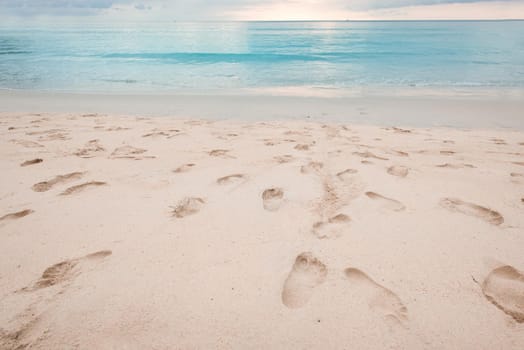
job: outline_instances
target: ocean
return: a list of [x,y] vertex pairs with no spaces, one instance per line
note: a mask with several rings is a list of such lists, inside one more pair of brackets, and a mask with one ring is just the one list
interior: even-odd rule
[[524,88],[524,21],[377,21],[365,22],[337,21],[333,22],[213,22],[191,23],[182,22],[102,24],[98,23],[31,25],[11,27],[0,24],[0,88],[7,89],[94,92],[156,92],[180,90],[202,90],[258,88],[307,87],[346,89],[365,87],[376,88],[406,88],[419,87],[438,88],[457,87]]

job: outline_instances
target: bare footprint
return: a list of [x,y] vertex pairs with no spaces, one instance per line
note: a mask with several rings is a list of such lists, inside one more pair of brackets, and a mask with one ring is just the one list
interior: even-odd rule
[[182,218],[198,213],[201,209],[205,203],[205,199],[194,197],[186,197],[179,202],[173,209],[173,216],[178,218]]
[[366,196],[371,199],[381,203],[385,208],[395,211],[401,211],[405,210],[405,206],[400,202],[394,199],[393,199],[386,197],[374,192],[365,192]]
[[519,323],[524,323],[524,274],[513,267],[508,265],[493,269],[482,284],[482,291],[485,297],[494,305]]
[[437,167],[454,169],[469,168],[474,168],[476,167],[470,164],[462,163],[451,164],[453,163],[445,163],[443,164],[437,165]]
[[63,175],[59,175],[54,178],[50,180],[38,183],[32,186],[32,189],[36,192],[44,192],[48,191],[56,185],[58,184],[65,183],[81,179],[85,173],[83,172],[74,172],[67,174]]
[[232,158],[231,154],[230,156],[229,154],[230,150],[220,149],[216,149],[209,152],[208,153],[209,155],[213,157]]
[[472,203],[466,202],[462,200],[454,198],[445,198],[440,201],[440,205],[444,208],[454,212],[458,212],[469,216],[473,216],[481,219],[491,224],[496,225],[501,225],[504,221],[503,216],[499,213],[495,211],[485,207]]
[[304,174],[318,173],[323,167],[324,166],[323,163],[314,161],[312,161],[307,164],[308,165],[303,165],[301,168],[301,173]]
[[310,149],[310,145],[306,144],[297,144],[294,148],[294,149],[302,151],[308,151]]
[[264,208],[269,211],[277,211],[280,207],[283,201],[284,191],[280,188],[273,188],[269,189],[266,189],[263,193],[262,195],[263,203]]
[[407,134],[412,132],[412,131],[408,129],[404,129],[396,127],[392,127],[391,129],[385,129],[387,130],[391,130],[397,133]]
[[91,140],[87,142],[83,148],[77,150],[74,154],[79,157],[84,158],[90,158],[94,157],[100,153],[105,152],[105,148],[99,143],[99,140]]
[[347,182],[352,180],[353,176],[354,175],[358,173],[358,170],[354,169],[348,168],[336,174],[337,178],[342,181]]
[[28,292],[53,286],[70,280],[76,276],[79,271],[75,270],[76,265],[90,261],[95,262],[101,260],[113,253],[109,250],[105,250],[83,256],[84,257],[63,261],[49,267],[43,272],[41,276],[32,286],[23,288],[21,291]]
[[73,186],[68,188],[59,195],[70,195],[75,194],[81,192],[90,187],[94,187],[103,186],[107,184],[108,183],[97,181],[93,181],[89,182],[78,185]]
[[320,221],[315,223],[312,228],[312,231],[315,236],[320,239],[333,238],[339,237],[342,233],[343,228],[351,221],[350,217],[344,214],[339,214],[330,218],[326,221]]
[[281,297],[284,305],[289,308],[294,308],[292,309],[303,307],[309,301],[313,294],[315,288],[324,282],[327,276],[327,267],[310,252],[306,252],[301,254],[297,257],[293,266],[284,284]]
[[374,154],[368,151],[364,152],[354,152],[353,154],[363,158],[372,158],[382,160],[388,160],[388,158],[381,157]]
[[143,154],[147,152],[147,150],[127,145],[126,146],[122,146],[117,148],[112,152],[111,157],[111,158],[116,159],[132,159],[139,160],[145,158],[150,158],[152,157],[140,156]]
[[38,159],[29,160],[24,162],[20,164],[21,167],[25,167],[31,165],[38,164],[43,162],[43,159],[37,158]]
[[238,182],[246,179],[246,175],[242,174],[234,174],[232,175],[231,175],[219,178],[216,180],[217,184],[222,185],[227,185],[235,183],[239,183]]
[[278,163],[281,164],[292,162],[295,158],[293,156],[289,155],[279,155],[281,156],[276,156],[272,158]]
[[0,216],[0,221],[17,219],[22,218],[29,215],[33,213],[34,211],[30,209],[26,209],[18,212],[12,213],[10,213],[5,215],[1,217]]
[[403,178],[407,176],[409,172],[409,168],[408,168],[404,166],[392,166],[387,169],[387,173],[394,176],[401,177]]
[[376,282],[364,272],[355,268],[347,268],[344,272],[346,277],[353,286],[360,288],[367,294],[368,303],[370,308],[380,313],[385,317],[387,321],[393,321],[402,325],[408,321],[408,311],[407,309],[399,297],[395,293]]
[[189,164],[184,164],[180,166],[172,172],[177,173],[184,173],[189,171],[196,165],[192,163],[187,163]]
[[10,142],[15,144],[20,145],[27,148],[39,148],[44,147],[44,146],[36,142],[27,140],[10,140]]

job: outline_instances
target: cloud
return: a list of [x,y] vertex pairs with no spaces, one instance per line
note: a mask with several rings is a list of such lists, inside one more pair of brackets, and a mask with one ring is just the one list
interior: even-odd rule
[[[353,18],[355,14],[360,14],[362,18],[373,17],[369,14],[390,12],[396,9],[403,9],[412,7],[421,8],[448,8],[451,12],[453,5],[472,8],[476,6],[493,8],[498,6],[503,7],[508,4],[524,6],[524,0],[461,0],[0,0],[0,18],[7,15],[16,16],[112,16],[112,18],[131,19],[138,18],[195,20],[218,19],[328,19],[346,16]],[[516,13],[516,17],[524,17],[524,13]]]

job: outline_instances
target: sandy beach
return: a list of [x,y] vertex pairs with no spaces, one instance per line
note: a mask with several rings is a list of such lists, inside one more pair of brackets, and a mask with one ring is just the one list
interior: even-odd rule
[[[0,349],[491,349],[524,349],[524,132],[514,128],[523,122],[515,116],[513,128],[477,128],[411,127],[281,119],[258,121],[132,116],[96,113],[18,113],[4,110],[0,117],[0,256]],[[355,116],[367,112],[356,105]]]

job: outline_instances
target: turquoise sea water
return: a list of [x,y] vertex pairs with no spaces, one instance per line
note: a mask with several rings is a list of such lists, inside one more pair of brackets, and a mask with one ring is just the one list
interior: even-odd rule
[[181,89],[207,89],[275,87],[329,87],[333,88],[382,87],[524,87],[524,21],[414,21],[410,22],[269,22],[155,23],[38,25],[10,27],[0,25],[0,88],[75,91],[167,91]]

